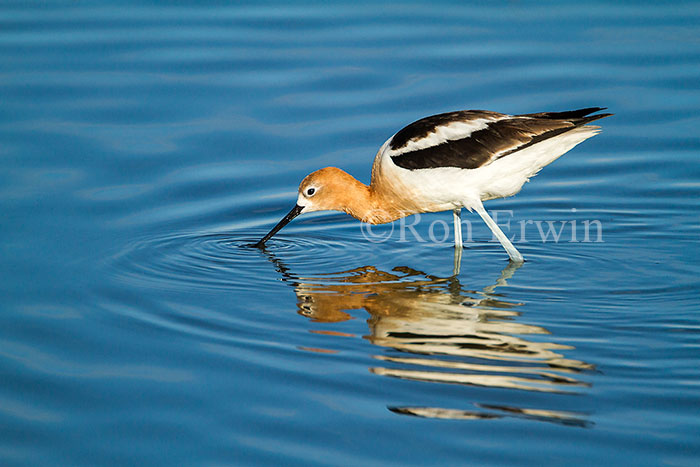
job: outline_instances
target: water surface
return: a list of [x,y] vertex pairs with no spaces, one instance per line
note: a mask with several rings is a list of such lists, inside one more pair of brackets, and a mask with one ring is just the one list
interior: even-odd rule
[[[215,3],[6,2],[0,9],[0,192],[0,293],[0,463],[4,465],[193,464],[562,464],[698,465],[700,448],[700,272],[699,257],[700,139],[700,9],[696,3],[580,2],[473,6],[442,3]],[[451,213],[439,213],[376,228],[371,239],[355,220],[337,213],[302,215],[261,250],[248,248],[292,207],[300,178],[321,166],[340,166],[367,183],[376,148],[405,124],[429,114],[469,108],[521,113],[605,105],[616,115],[600,122],[604,130],[545,169],[517,197],[486,203],[508,223],[527,262],[515,267],[475,214],[462,214],[472,231],[456,275],[451,240],[428,241],[451,226]],[[562,231],[560,241],[540,241],[549,223]]]

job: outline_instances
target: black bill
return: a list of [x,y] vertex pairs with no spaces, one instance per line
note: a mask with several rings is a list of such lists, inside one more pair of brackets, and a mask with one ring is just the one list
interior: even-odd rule
[[253,245],[254,247],[259,248],[263,248],[266,241],[267,241],[292,220],[300,214],[305,207],[299,205],[295,205],[295,207],[266,235],[258,242]]

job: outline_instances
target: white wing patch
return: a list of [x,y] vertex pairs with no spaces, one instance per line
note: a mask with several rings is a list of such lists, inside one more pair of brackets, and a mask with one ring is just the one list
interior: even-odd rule
[[468,138],[473,133],[488,128],[488,124],[494,122],[501,120],[507,116],[501,117],[491,117],[479,118],[467,121],[453,121],[436,127],[434,131],[423,137],[411,140],[405,145],[399,149],[392,151],[392,156],[396,156],[401,154],[433,147],[448,141]]

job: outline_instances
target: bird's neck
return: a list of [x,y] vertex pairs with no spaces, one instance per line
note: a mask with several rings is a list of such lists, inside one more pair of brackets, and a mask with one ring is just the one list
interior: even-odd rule
[[393,200],[371,186],[366,185],[348,174],[347,185],[347,190],[344,194],[343,207],[341,210],[361,221],[373,224],[381,224],[393,221],[410,214],[404,210]]

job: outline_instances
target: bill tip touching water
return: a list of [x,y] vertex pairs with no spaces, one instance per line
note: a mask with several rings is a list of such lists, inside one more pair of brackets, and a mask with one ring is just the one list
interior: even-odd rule
[[598,133],[601,127],[587,124],[613,114],[600,112],[606,108],[592,107],[573,111],[512,115],[480,110],[458,111],[429,116],[409,124],[391,137],[382,145],[374,159],[370,185],[366,185],[340,169],[327,166],[304,177],[299,187],[296,205],[272,230],[253,246],[260,248],[281,229],[300,214],[317,211],[342,211],[366,223],[380,224],[418,213],[452,211],[455,231],[455,249],[462,249],[461,208],[477,212],[501,243],[512,261],[523,262],[523,257],[484,209],[483,201],[512,196],[518,193],[526,182],[543,168],[580,143]]

